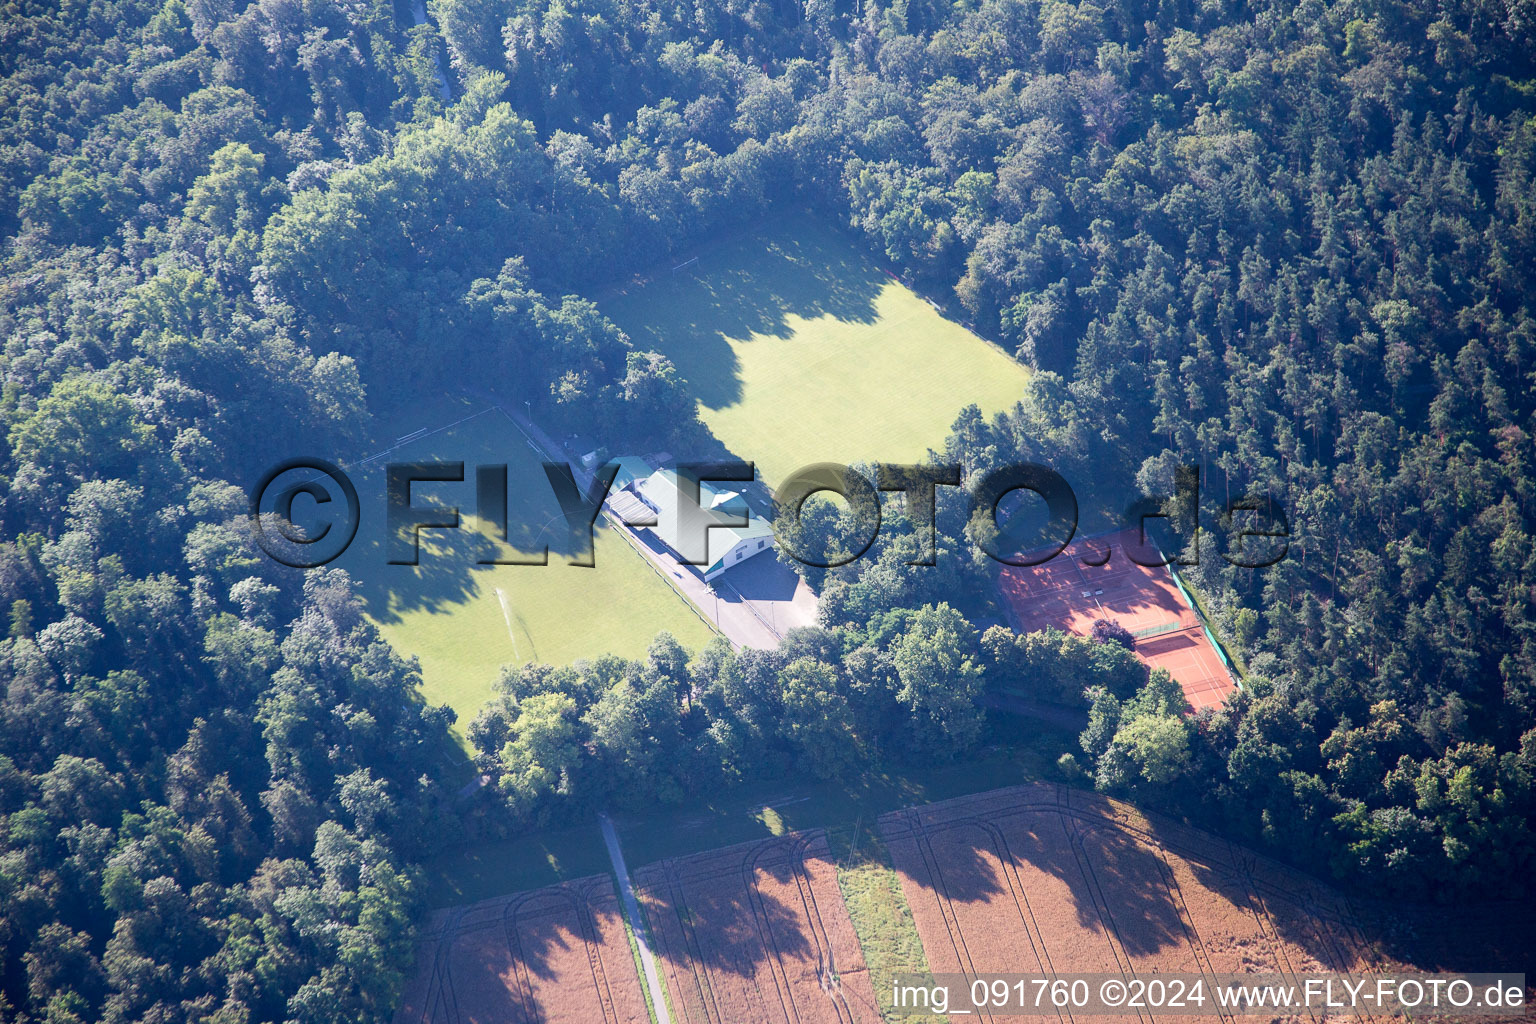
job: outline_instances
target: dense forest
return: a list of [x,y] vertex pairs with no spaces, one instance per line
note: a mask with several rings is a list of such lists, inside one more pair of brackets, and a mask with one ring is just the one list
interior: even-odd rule
[[692,405],[672,365],[633,346],[583,295],[789,202],[814,208],[1039,371],[1012,414],[962,417],[940,455],[973,470],[1023,458],[1165,494],[1177,464],[1201,467],[1213,541],[1230,496],[1267,495],[1290,511],[1291,554],[1265,571],[1234,569],[1208,549],[1185,572],[1246,668],[1245,690],[1224,710],[1186,718],[1178,690],[1113,643],[975,629],[949,601],[995,570],[967,550],[961,504],[944,500],[940,567],[910,567],[913,538],[894,530],[862,561],[822,573],[824,625],[765,655],[657,641],[647,659],[508,669],[497,697],[467,729],[518,828],[587,801],[665,798],[799,760],[832,775],[879,757],[944,757],[979,740],[981,690],[1004,682],[1092,708],[1080,755],[1060,770],[1193,814],[1315,869],[1417,897],[1524,884],[1536,831],[1536,573],[1532,374],[1536,364],[1536,6],[1526,0],[1115,0],[872,0],[854,10],[845,0],[428,0],[426,20],[382,0],[10,0],[0,50],[0,333],[0,603],[9,633],[0,646],[0,1020],[350,1022],[386,1019],[411,951],[423,837],[454,837],[462,811],[440,776],[451,713],[421,704],[414,667],[378,640],[341,572],[295,573],[259,556],[246,534],[244,487],[274,454],[359,443],[374,412],[470,372],[556,425],[577,420],[616,439]]

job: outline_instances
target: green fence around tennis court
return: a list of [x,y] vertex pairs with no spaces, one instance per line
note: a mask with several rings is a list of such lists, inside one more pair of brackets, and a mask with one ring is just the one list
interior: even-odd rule
[[1168,569],[1181,595],[1196,616],[1206,637],[1231,674],[1236,685],[1242,687],[1241,676],[1224,646],[1211,631],[1200,612],[1199,606],[1187,588],[1171,561],[1168,565]]

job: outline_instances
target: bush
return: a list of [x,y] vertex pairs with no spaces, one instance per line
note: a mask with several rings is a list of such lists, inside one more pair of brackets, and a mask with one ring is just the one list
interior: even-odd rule
[[1056,763],[1057,770],[1060,776],[1068,781],[1073,782],[1081,781],[1087,777],[1087,773],[1073,754],[1069,753],[1063,753]]
[[1134,650],[1135,639],[1131,632],[1117,621],[1104,619],[1100,619],[1095,621],[1091,629],[1091,639],[1101,643],[1112,643],[1117,644],[1128,650]]

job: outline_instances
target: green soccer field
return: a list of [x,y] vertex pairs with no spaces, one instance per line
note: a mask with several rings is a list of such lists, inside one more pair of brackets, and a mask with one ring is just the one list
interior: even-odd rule
[[[503,664],[533,661],[561,664],[606,653],[641,657],[657,632],[668,629],[691,651],[707,643],[713,634],[693,609],[619,533],[597,520],[593,568],[568,565],[565,524],[537,456],[508,417],[482,403],[436,402],[417,413],[396,419],[380,432],[386,444],[417,429],[464,422],[403,445],[373,468],[349,470],[361,496],[363,516],[357,539],[336,563],[354,576],[371,617],[398,652],[421,659],[424,695],[431,703],[451,705],[458,713],[460,734],[486,701]],[[413,506],[457,506],[467,529],[422,531],[419,566],[389,565],[385,548],[384,461],[464,461],[465,482],[413,485]],[[475,466],[507,463],[510,546],[495,544],[475,518]],[[477,558],[528,555],[548,543],[550,564],[543,566],[476,565]]]
[[772,485],[797,468],[815,462],[916,462],[942,443],[959,411],[972,402],[988,414],[1006,409],[1021,398],[1028,370],[1002,351],[940,315],[929,303],[889,276],[850,239],[806,214],[789,214],[764,227],[703,248],[695,262],[609,297],[599,304],[640,349],[655,349],[671,358],[697,398],[701,419],[736,457],[757,462],[761,476]]

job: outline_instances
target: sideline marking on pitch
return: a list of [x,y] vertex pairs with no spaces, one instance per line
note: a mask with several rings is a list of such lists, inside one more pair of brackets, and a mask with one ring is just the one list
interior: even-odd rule
[[522,661],[520,650],[515,637],[515,633],[512,620],[511,611],[507,598],[501,588],[497,587],[494,591],[500,603],[509,636],[514,648],[514,654],[518,661]]

